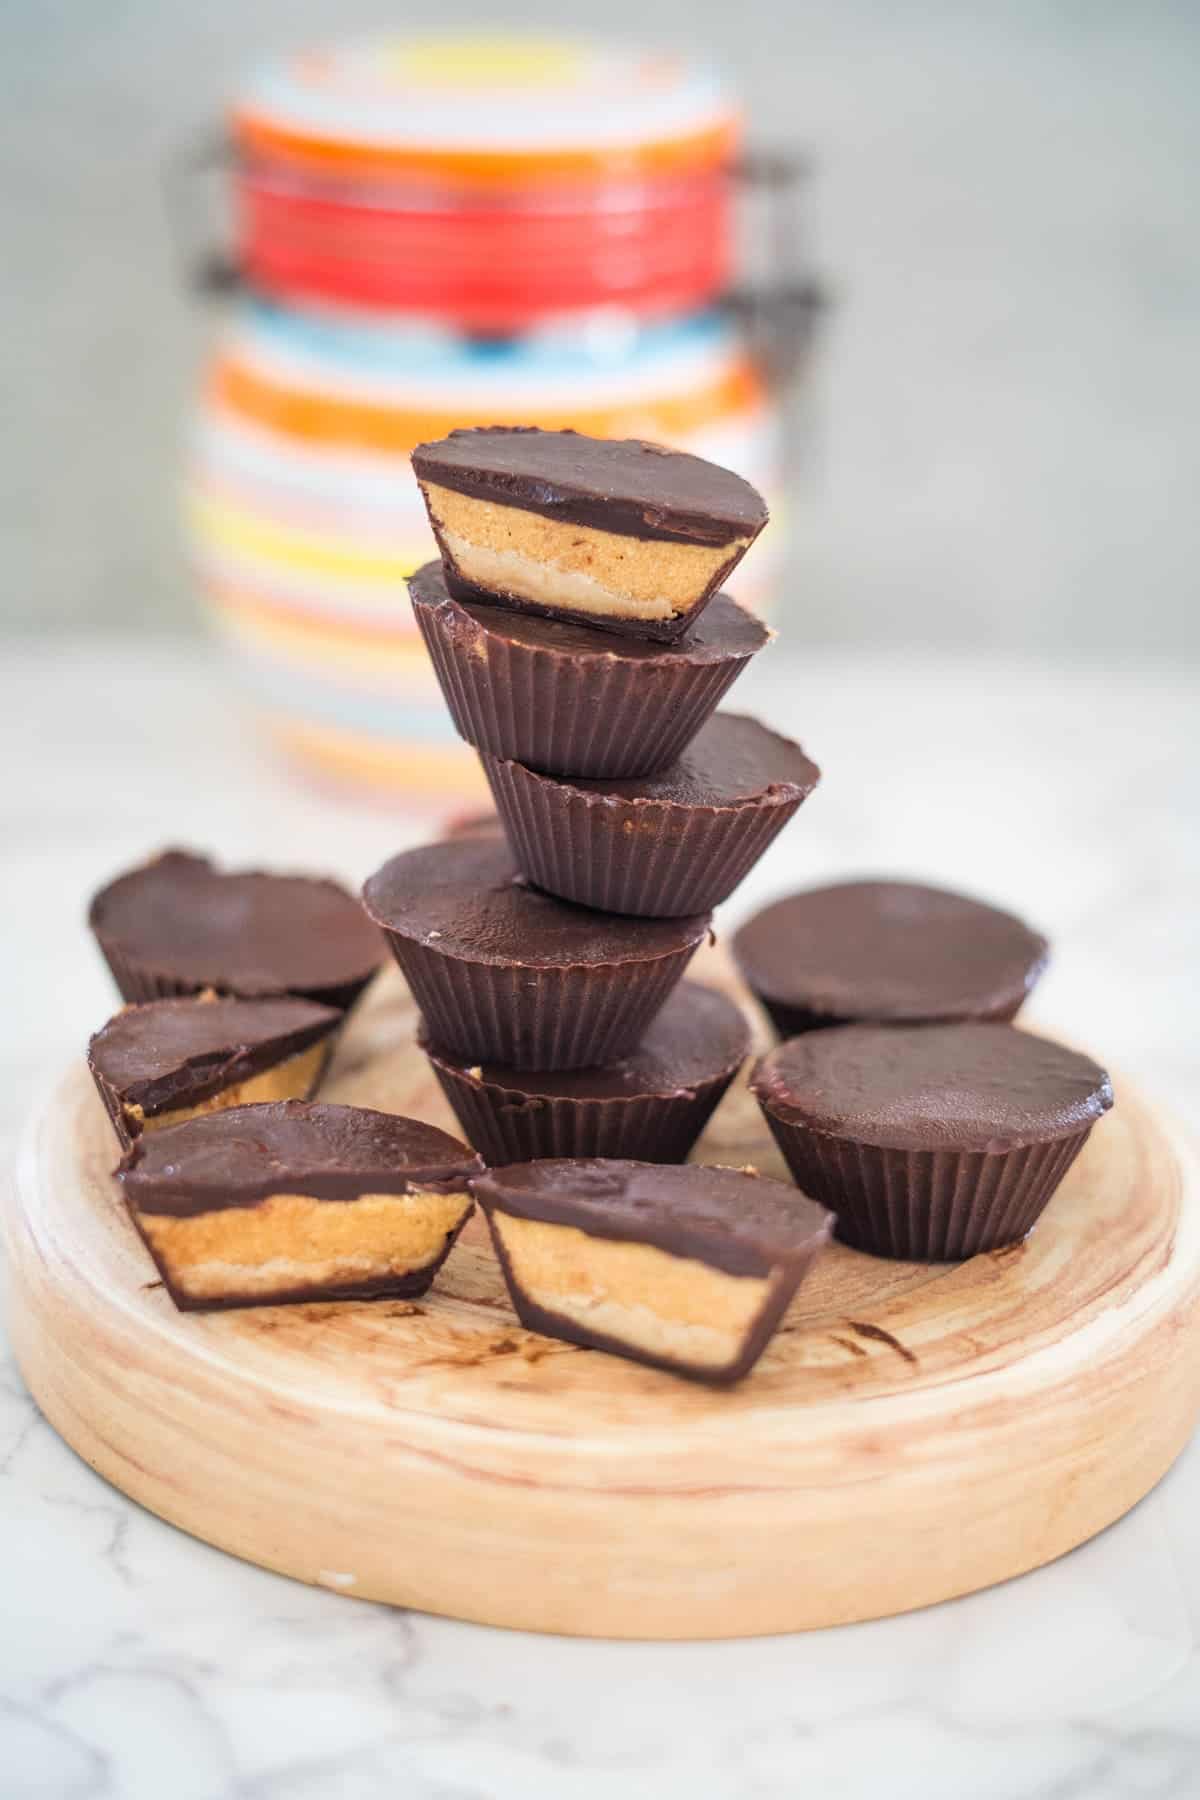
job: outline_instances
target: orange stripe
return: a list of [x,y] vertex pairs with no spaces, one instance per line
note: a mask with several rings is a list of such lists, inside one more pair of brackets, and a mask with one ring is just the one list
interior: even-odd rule
[[442,748],[408,745],[344,733],[328,728],[293,724],[269,713],[262,718],[265,727],[282,749],[311,768],[338,779],[405,796],[410,802],[435,810],[460,810],[464,803],[483,802],[490,797],[476,756],[465,744],[448,743]]
[[456,149],[405,146],[381,147],[319,137],[286,129],[245,111],[235,111],[231,124],[235,145],[247,155],[282,156],[321,173],[382,179],[410,176],[488,188],[528,184],[557,185],[572,182],[601,182],[705,168],[731,160],[740,135],[736,120],[726,119],[685,136],[608,149],[594,147],[513,151]]
[[[218,360],[210,379],[210,398],[273,432],[312,442],[348,445],[406,455],[419,443],[441,439],[458,427],[496,423],[498,409],[491,403],[479,411],[417,412],[284,387],[253,372],[229,356]],[[592,436],[657,435],[668,441],[692,435],[732,413],[748,410],[762,400],[762,385],[750,362],[743,361],[700,390],[587,410],[523,411],[519,422],[554,429],[572,428]]]

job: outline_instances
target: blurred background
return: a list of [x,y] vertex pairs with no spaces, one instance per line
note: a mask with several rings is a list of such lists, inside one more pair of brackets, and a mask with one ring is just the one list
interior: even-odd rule
[[[476,5],[440,0],[438,28],[600,33],[715,62],[743,106],[750,145],[803,153],[814,169],[786,249],[792,277],[826,296],[793,391],[786,464],[771,464],[765,389],[725,431],[731,455],[760,458],[778,522],[742,566],[770,600],[780,638],[738,685],[735,704],[802,738],[826,771],[819,793],[739,892],[721,929],[785,888],[860,871],[910,875],[973,891],[1026,914],[1056,942],[1040,1004],[1086,1042],[1112,1044],[1185,1101],[1200,1077],[1178,1002],[1200,959],[1197,715],[1200,710],[1200,222],[1195,205],[1200,9],[1179,0],[1015,0],[1002,4],[678,0]],[[376,0],[211,0],[197,8],[138,1],[11,0],[0,16],[3,436],[0,440],[0,754],[11,771],[5,830],[15,872],[18,1011],[34,1031],[9,1068],[18,1094],[101,1019],[111,999],[78,921],[87,894],[113,871],[176,839],[234,861],[328,868],[356,880],[450,809],[484,801],[474,756],[455,741],[408,618],[393,527],[415,499],[405,466],[335,442],[328,472],[311,444],[291,453],[271,421],[221,421],[212,405],[214,375],[231,353],[277,392],[422,384],[476,405],[529,358],[576,403],[640,349],[612,323],[578,343],[443,336],[415,350],[319,306],[302,326],[234,295],[197,295],[164,198],[164,172],[183,147],[219,136],[257,66],[329,41],[429,30],[429,16]],[[315,786],[269,754],[239,695],[251,685],[262,716],[313,727]],[[682,360],[745,356],[735,319],[717,349],[690,314],[647,326],[646,377],[671,360],[655,332],[685,334]],[[271,483],[319,498],[312,541],[250,515]],[[199,245],[218,243],[229,168],[193,192]],[[219,620],[236,654],[212,647]]]
[[[1019,0],[991,4],[674,0],[580,0],[576,7],[522,0],[501,9],[441,0],[438,27],[518,25],[642,36],[716,57],[745,101],[751,141],[799,144],[815,157],[813,255],[831,296],[810,376],[786,586],[787,615],[811,642],[1068,650],[1073,655],[1199,652],[1200,474],[1200,235],[1193,194],[1200,130],[1195,98],[1200,8],[1155,0]],[[196,631],[200,615],[181,545],[177,486],[199,373],[220,318],[184,288],[163,205],[162,170],[173,149],[220,122],[227,103],[262,56],[342,35],[427,29],[428,15],[376,0],[210,0],[202,7],[163,6],[156,0],[14,0],[4,11],[0,64],[4,254],[0,315],[6,431],[0,444],[2,622],[18,632]]]

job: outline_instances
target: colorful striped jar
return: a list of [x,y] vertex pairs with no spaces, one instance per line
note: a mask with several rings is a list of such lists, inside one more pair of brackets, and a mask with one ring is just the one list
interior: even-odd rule
[[273,737],[312,769],[446,808],[483,793],[474,758],[455,737],[412,619],[403,579],[433,551],[408,458],[413,445],[460,425],[529,422],[670,442],[736,468],[767,492],[775,518],[744,572],[740,596],[763,604],[782,533],[776,487],[776,407],[740,329],[717,303],[729,284],[731,162],[738,113],[711,75],[674,59],[526,40],[457,39],[356,46],[297,57],[261,72],[236,105],[231,126],[241,295],[205,379],[186,486],[191,537],[204,590]]

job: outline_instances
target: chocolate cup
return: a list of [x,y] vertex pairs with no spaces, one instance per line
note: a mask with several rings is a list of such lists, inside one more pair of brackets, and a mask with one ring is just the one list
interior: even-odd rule
[[515,860],[526,877],[552,895],[602,911],[642,917],[674,917],[709,911],[729,897],[793,816],[818,778],[814,765],[809,787],[785,782],[755,796],[714,805],[650,799],[629,800],[603,791],[593,792],[530,770],[520,764],[484,755],[480,757]]
[[280,998],[290,994],[346,1011],[374,977],[383,960],[383,945],[352,894],[328,878],[260,870],[224,870],[203,854],[169,847],[141,864],[117,874],[92,896],[87,921],[124,1000],[136,1003],[197,995],[207,990],[242,999]]
[[723,1367],[702,1367],[644,1349],[621,1338],[593,1330],[584,1331],[577,1322],[539,1304],[527,1294],[516,1276],[493,1219],[492,1209],[484,1209],[494,1250],[518,1321],[526,1331],[602,1352],[713,1388],[730,1387],[745,1378],[758,1362],[825,1245],[818,1242],[784,1274],[777,1276],[765,1306],[754,1322],[735,1359]]
[[884,1148],[834,1136],[781,1116],[759,1098],[762,1113],[798,1187],[837,1214],[837,1238],[857,1249],[891,1259],[930,1262],[959,1261],[1020,1242],[1030,1233],[1089,1136],[1092,1126],[1070,1135],[994,1152]]
[[[713,1167],[668,1168],[639,1161],[540,1160],[490,1170],[472,1180],[471,1189],[484,1213],[515,1309],[523,1324],[559,1338],[714,1384],[736,1380],[753,1365],[830,1235],[834,1221],[828,1211],[777,1181],[759,1178],[753,1170]],[[698,1268],[725,1279],[750,1278],[758,1311],[735,1330],[730,1320],[723,1325],[725,1362],[718,1362],[688,1345],[685,1319],[672,1313],[668,1294],[661,1339],[623,1328],[619,1317],[572,1303],[578,1293],[571,1272],[584,1276],[600,1248],[651,1251],[658,1261],[658,1284],[687,1281]],[[531,1271],[508,1229],[518,1221],[559,1232],[561,1284],[553,1279],[539,1290],[524,1286]],[[622,1274],[614,1269],[597,1292],[621,1303]],[[671,1342],[672,1325],[683,1327],[683,1341]]]
[[461,837],[420,846],[389,859],[364,885],[366,914],[383,930],[427,1025],[429,1039],[470,1064],[487,1062],[512,1068],[553,1071],[610,1064],[634,1048],[710,929],[708,914],[680,920],[636,922],[565,904],[522,880],[503,839]]
[[[144,1115],[145,1125],[152,1127],[161,1114],[178,1108],[191,1108],[204,1101],[219,1097],[226,1088],[244,1083],[318,1047],[323,1050],[303,1099],[312,1099],[321,1087],[335,1052],[343,1024],[340,1020],[327,1034],[299,1047],[286,1049],[260,1067],[251,1066],[248,1057],[240,1069],[227,1067],[228,1077],[223,1084],[209,1088],[205,1083],[199,1093],[184,1094]],[[97,1064],[93,1051],[94,1037],[88,1047],[87,1064],[97,1092],[124,1152],[129,1151],[144,1127],[131,1132],[126,1107],[125,1090],[114,1084]],[[234,1060],[234,1051],[231,1045],[230,1062]]]
[[501,1063],[518,1070],[560,1070],[603,1065],[632,1050],[681,977],[699,941],[665,953],[617,962],[542,966],[515,962],[492,963],[449,954],[385,928],[385,933],[426,1024],[430,1040],[471,1061]]
[[467,605],[451,598],[437,564],[428,566],[411,579],[413,609],[457,732],[480,751],[551,773],[589,778],[633,778],[665,768],[677,759],[752,657],[772,635],[728,596],[716,596],[703,627],[728,618],[737,622],[727,654],[692,654],[687,640],[659,651],[576,625],[556,627],[544,621],[532,631],[527,620],[495,606]]
[[[101,930],[93,926],[93,933],[122,999],[128,1003],[142,1004],[154,1000],[194,996],[208,989],[237,997],[239,988],[211,979],[186,980],[161,973],[145,962],[128,954]],[[297,987],[286,991],[345,1012],[351,1008],[378,971],[372,970],[360,979],[340,984]]]
[[491,1167],[548,1158],[602,1158],[669,1163],[684,1162],[737,1073],[737,1066],[677,1094],[648,1094],[596,1099],[537,1095],[474,1077],[425,1041],[422,1045],[443,1091],[469,1143]]
[[[89,1057],[89,1067],[95,1087],[115,1132],[123,1152],[128,1151],[141,1133],[131,1133],[120,1093],[91,1062]],[[335,1031],[327,1042],[324,1055],[319,1062],[304,1098],[312,1099],[319,1089],[328,1071],[338,1037]],[[190,1103],[181,1099],[180,1105],[185,1106]],[[156,1115],[150,1114],[151,1123]],[[280,1062],[290,1059],[281,1057]]]
[[[456,543],[474,546],[474,530],[485,518],[500,529],[490,545],[538,561],[552,591],[556,574],[569,582],[572,568],[609,588],[613,606],[585,614],[588,625],[628,637],[674,641],[715,594],[767,523],[769,513],[761,495],[738,474],[690,454],[634,439],[593,438],[574,431],[522,426],[490,426],[455,430],[444,439],[415,446],[411,462],[451,584],[532,614],[578,620],[579,606],[530,595],[502,564],[480,578],[458,565]],[[674,606],[667,618],[646,618],[640,607],[666,600]],[[532,542],[517,542],[521,532],[532,532]]]
[[974,1022],[1007,1023],[1014,1019],[1047,965],[1047,941],[1015,915],[964,894],[903,880],[874,878],[852,880],[791,893],[760,909],[735,932],[730,949],[743,980],[766,1010],[782,1040],[848,1024],[935,1025]]

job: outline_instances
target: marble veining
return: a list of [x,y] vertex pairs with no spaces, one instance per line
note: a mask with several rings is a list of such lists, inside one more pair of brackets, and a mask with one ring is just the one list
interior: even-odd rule
[[[389,1611],[247,1567],[161,1523],[101,1482],[40,1420],[7,1353],[0,1369],[0,1800],[611,1800],[793,1800],[918,1800],[1197,1800],[1200,1783],[1200,1440],[1142,1506],[1097,1540],[1035,1575],[917,1615],[807,1636],[675,1646],[560,1641]],[[845,870],[898,872],[955,882],[1022,910],[1054,939],[1057,953],[1034,1015],[1114,1060],[1199,1123],[1200,1049],[1194,1028],[1200,845],[1195,739],[1200,677],[1185,670],[830,654],[771,657],[738,687],[736,703],[801,736],[826,769],[826,782],[730,908],[726,928],[769,894]],[[358,877],[426,829],[416,818],[297,789],[261,760],[206,654],[127,649],[21,649],[0,665],[7,997],[0,1089],[5,1165],[30,1098],[113,1005],[106,977],[81,927],[86,893],[119,864],[171,840]]]

